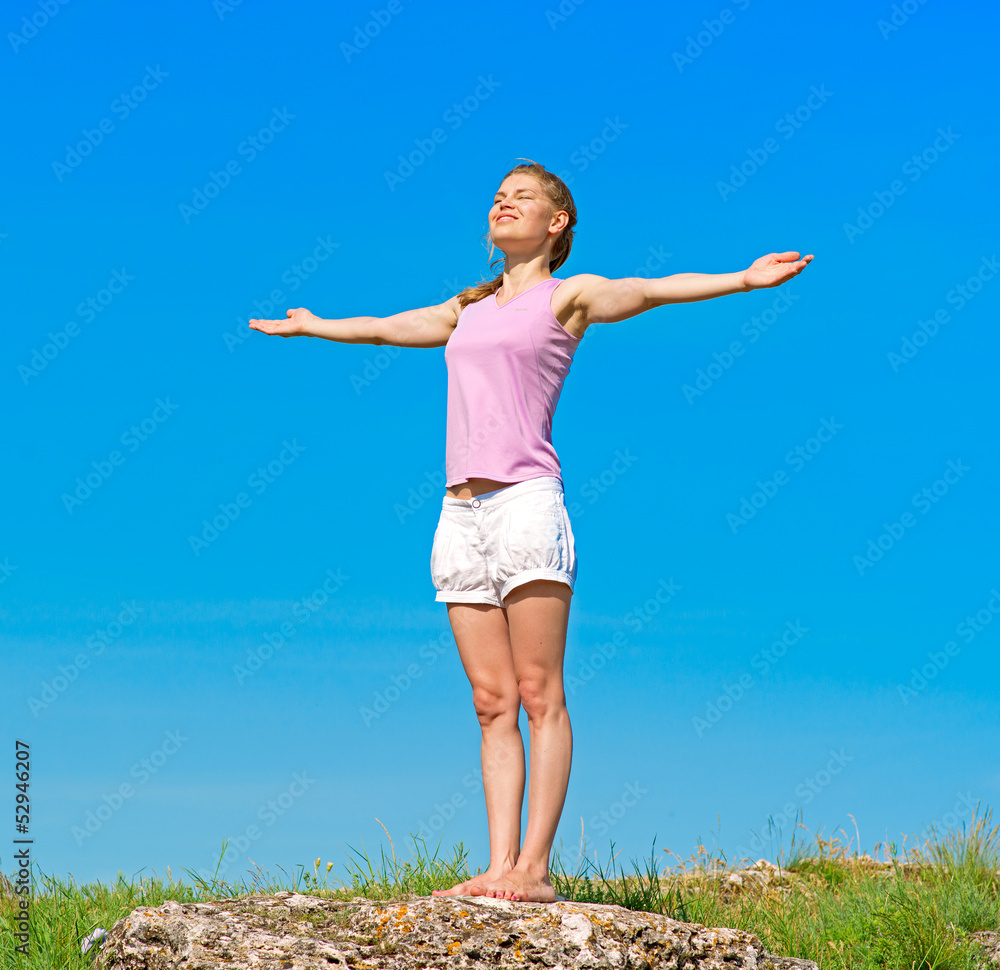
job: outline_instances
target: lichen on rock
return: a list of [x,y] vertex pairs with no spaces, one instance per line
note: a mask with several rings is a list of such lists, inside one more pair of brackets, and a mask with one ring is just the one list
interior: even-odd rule
[[196,903],[167,902],[158,907],[140,907],[114,925],[102,947],[101,962],[105,970],[213,970],[251,970],[333,968],[412,970],[433,967],[471,968],[485,963],[499,968],[537,964],[553,970],[641,967],[695,970],[819,970],[813,961],[768,955],[756,935],[736,929],[708,927],[612,905],[567,902],[543,903],[518,902],[481,896],[410,896],[396,903],[362,898],[340,901],[289,892]]

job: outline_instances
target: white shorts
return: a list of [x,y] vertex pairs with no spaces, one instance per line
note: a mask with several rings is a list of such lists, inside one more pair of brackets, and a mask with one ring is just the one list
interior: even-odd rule
[[499,606],[512,589],[531,580],[544,579],[563,582],[573,590],[577,571],[574,537],[564,499],[563,485],[559,478],[548,476],[516,483],[466,500],[444,495],[441,516],[434,536],[430,564],[437,602],[482,603]]

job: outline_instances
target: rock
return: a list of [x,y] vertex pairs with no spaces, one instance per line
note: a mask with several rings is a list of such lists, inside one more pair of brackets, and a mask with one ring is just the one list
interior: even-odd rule
[[105,970],[214,970],[264,970],[348,967],[411,970],[433,967],[508,967],[537,965],[554,970],[618,968],[629,967],[746,970],[819,970],[813,961],[768,955],[756,935],[735,929],[711,928],[617,906],[569,902],[531,903],[470,896],[449,897],[409,896],[398,902],[374,901],[358,897],[345,902],[287,892],[199,903],[167,902],[157,908],[141,907],[116,923],[106,938],[99,958]]

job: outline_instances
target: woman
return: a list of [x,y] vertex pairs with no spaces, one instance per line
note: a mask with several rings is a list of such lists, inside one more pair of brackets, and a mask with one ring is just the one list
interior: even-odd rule
[[[566,184],[542,166],[532,162],[515,166],[503,179],[488,216],[490,243],[504,253],[504,269],[494,279],[466,289],[441,304],[378,318],[319,319],[303,307],[287,311],[287,320],[250,320],[250,327],[269,334],[315,336],[342,342],[429,348],[445,346],[448,381],[445,497],[431,552],[431,572],[438,602],[445,602],[482,731],[482,770],[490,838],[490,861],[486,872],[438,893],[549,902],[556,899],[547,864],[568,786],[573,738],[563,690],[563,662],[569,611],[577,567],[574,540],[564,500],[559,460],[551,442],[551,419],[576,349],[590,324],[618,322],[667,303],[689,302],[779,285],[799,273],[814,257],[791,252],[762,256],[746,270],[725,274],[682,273],[659,279],[610,279],[590,274],[553,278],[570,254],[576,219],[576,207]],[[524,748],[517,721],[521,705],[527,714],[531,751],[528,824],[523,847],[519,840],[525,778]]]

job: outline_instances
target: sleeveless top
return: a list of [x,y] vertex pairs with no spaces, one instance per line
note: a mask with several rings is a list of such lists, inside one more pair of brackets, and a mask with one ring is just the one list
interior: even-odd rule
[[547,476],[561,477],[560,462],[551,441],[552,419],[579,340],[567,331],[551,311],[551,294],[563,279],[554,277],[543,281],[498,307],[494,293],[465,307],[444,349],[448,375],[446,448],[446,487],[477,477],[512,483]]

